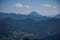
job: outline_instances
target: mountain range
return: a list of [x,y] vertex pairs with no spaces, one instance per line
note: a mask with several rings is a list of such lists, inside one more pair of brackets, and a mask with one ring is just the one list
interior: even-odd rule
[[49,19],[49,17],[44,16],[40,15],[36,12],[32,12],[28,15],[24,15],[13,13],[5,13],[1,12],[0,14],[0,18],[3,18],[8,17],[13,18],[19,20],[30,19],[38,21],[43,20]]
[[42,37],[46,36],[46,37],[50,35],[54,35],[55,34],[60,33],[60,14],[59,14],[54,17],[48,17],[40,15],[36,12],[32,12],[28,15],[23,15],[12,13],[2,13],[1,11],[0,16],[0,35],[8,35],[9,33],[9,31],[13,31],[24,32],[36,34],[42,36],[40,37],[44,36]]
[[59,14],[54,17],[56,18],[60,18],[60,14]]

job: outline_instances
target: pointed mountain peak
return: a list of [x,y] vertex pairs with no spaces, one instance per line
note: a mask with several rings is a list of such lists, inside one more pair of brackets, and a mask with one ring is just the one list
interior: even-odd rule
[[28,15],[35,16],[42,16],[38,14],[38,13],[34,11],[32,12]]
[[60,14],[58,14],[54,17],[56,18],[60,18]]
[[55,15],[58,16],[60,16],[60,14]]

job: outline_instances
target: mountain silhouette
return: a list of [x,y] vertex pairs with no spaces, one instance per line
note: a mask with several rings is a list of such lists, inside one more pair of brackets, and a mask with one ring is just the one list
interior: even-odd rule
[[48,17],[41,15],[34,11],[32,12],[28,15],[30,19],[36,20],[37,21],[44,20],[48,19]]
[[[31,19],[19,20],[11,18],[7,17],[9,18],[0,19],[2,21],[0,23],[3,23],[2,24],[2,25],[0,24],[0,27],[3,31],[4,27],[6,27],[4,25],[6,25],[7,30],[9,30],[13,31],[13,30],[21,32],[22,31],[29,33],[32,33],[39,34],[37,33],[38,31],[40,36],[44,36],[49,35],[46,33],[51,32],[50,36],[52,34],[59,33],[60,31],[60,19],[58,19],[54,18],[45,20],[39,21],[35,21]],[[2,26],[3,28],[1,28]]]
[[[56,17],[52,18],[46,17],[41,15],[41,18],[40,15],[38,14],[36,12],[32,12],[32,15],[19,15],[13,14],[15,13],[8,14],[4,13],[6,14],[2,13],[0,13],[0,34],[4,34],[2,35],[8,34],[9,31],[13,31],[24,32],[36,34],[40,35],[40,37],[45,37],[48,36],[49,38],[49,35],[53,35],[57,33],[60,33],[60,19],[58,18],[54,18]],[[35,15],[35,16],[34,17],[33,14]],[[39,15],[39,16],[36,16],[37,15]],[[36,20],[37,20],[37,21],[36,22]],[[49,33],[49,34],[48,35],[48,33]],[[44,38],[44,39],[45,39],[46,38]]]
[[32,12],[28,15],[24,15],[12,13],[0,13],[0,18],[2,18],[9,17],[14,18],[18,20],[22,20],[27,19],[29,18],[35,20],[36,21],[40,20],[38,21],[43,20],[49,19],[48,18],[48,17],[40,15],[36,12]]
[[43,16],[41,15],[40,15],[36,12],[34,11],[29,14],[31,16]]
[[60,18],[60,14],[58,14],[54,17],[56,18]]

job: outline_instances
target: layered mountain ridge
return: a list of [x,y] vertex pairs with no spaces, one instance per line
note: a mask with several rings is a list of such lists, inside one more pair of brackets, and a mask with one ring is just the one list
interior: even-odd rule
[[[55,34],[60,33],[60,18],[54,17],[52,17],[52,18],[40,15],[39,15],[35,12],[30,13],[32,14],[26,15],[22,15],[11,13],[12,14],[0,13],[0,34],[7,35],[8,32],[11,31],[25,32],[30,33],[36,34],[42,36],[40,37],[44,36],[42,37],[51,35]],[[58,16],[60,17],[59,14]],[[35,13],[35,14],[34,15],[34,13]]]

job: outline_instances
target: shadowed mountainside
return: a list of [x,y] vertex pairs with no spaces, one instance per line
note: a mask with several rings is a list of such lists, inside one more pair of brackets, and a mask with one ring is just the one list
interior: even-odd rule
[[[56,38],[53,36],[52,35],[59,33],[60,33],[60,18],[55,18],[57,17],[51,18],[43,16],[36,16],[36,13],[35,16],[31,15],[25,15],[13,14],[15,13],[8,14],[0,13],[0,35],[7,35],[8,34],[9,35],[10,34],[9,31],[13,31],[24,32],[36,34],[41,36],[42,37],[46,37],[47,40],[47,38],[51,38],[46,36],[50,36],[48,35],[52,36],[53,39],[53,37]],[[36,22],[36,20],[37,20],[37,21]],[[45,38],[43,39],[44,40]]]

